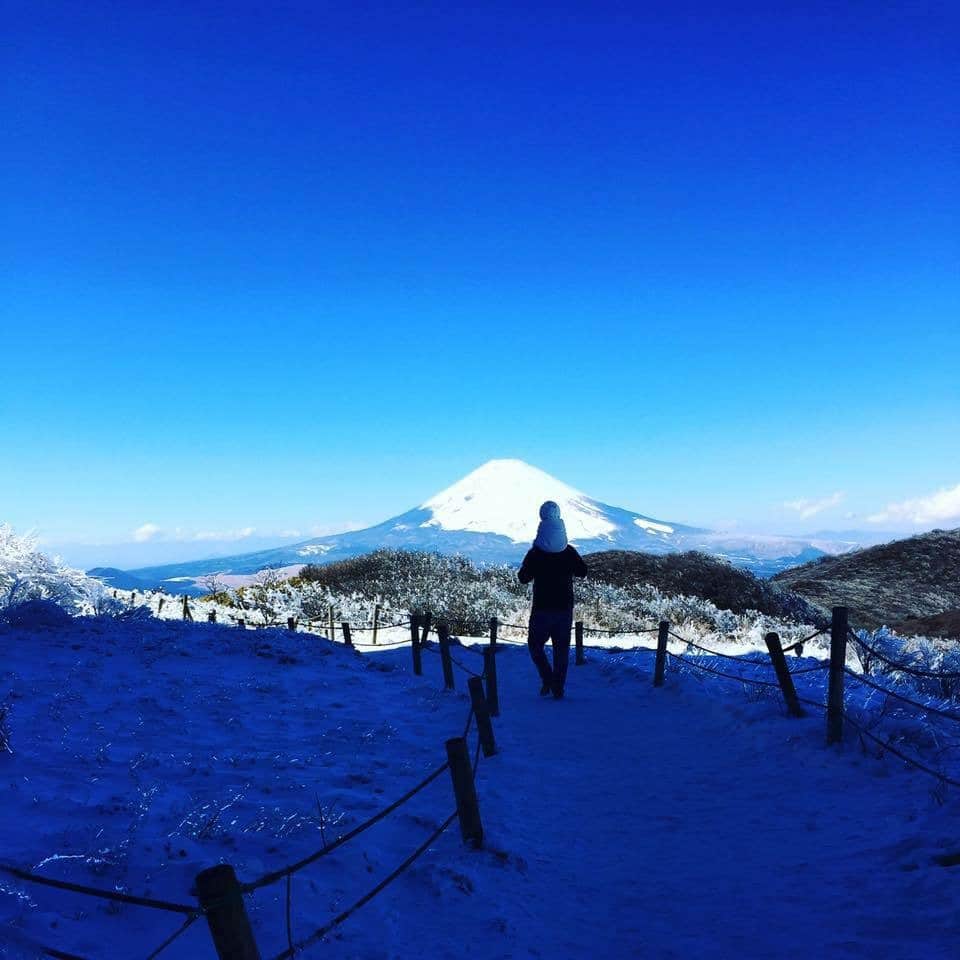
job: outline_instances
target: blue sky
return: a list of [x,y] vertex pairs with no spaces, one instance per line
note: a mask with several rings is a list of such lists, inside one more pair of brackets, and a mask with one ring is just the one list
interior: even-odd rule
[[0,247],[3,380],[0,396],[0,517],[53,543],[119,543],[140,536],[144,562],[170,538],[190,556],[225,538],[244,542],[378,521],[410,507],[491,457],[520,457],[603,500],[671,520],[764,531],[960,526],[960,446],[958,170],[956,7],[950,3],[712,4],[485,4],[467,12],[449,4],[102,4],[14,3],[8,15],[0,97],[5,129],[0,185],[5,199]]

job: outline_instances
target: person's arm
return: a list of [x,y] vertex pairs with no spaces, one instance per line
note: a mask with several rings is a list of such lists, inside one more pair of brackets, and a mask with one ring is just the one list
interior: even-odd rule
[[528,584],[533,580],[535,572],[534,569],[534,550],[531,548],[527,553],[518,572],[518,579],[523,584]]
[[574,577],[586,577],[588,574],[588,569],[584,561],[574,547],[569,546],[571,573]]

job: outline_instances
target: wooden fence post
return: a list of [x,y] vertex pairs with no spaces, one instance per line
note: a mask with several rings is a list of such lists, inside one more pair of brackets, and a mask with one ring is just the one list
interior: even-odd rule
[[827,744],[842,742],[843,734],[844,690],[844,676],[848,623],[848,609],[844,606],[835,606],[832,610],[829,681],[827,701]]
[[349,623],[347,621],[343,621],[341,625],[344,641],[347,647],[352,647],[353,645],[351,631]]
[[328,636],[331,641],[335,641],[335,622],[334,609],[331,604],[328,610],[329,618],[329,631]]
[[246,910],[242,892],[233,867],[228,864],[221,864],[200,872],[195,879],[195,890],[201,909],[205,914],[210,932],[219,960],[260,960],[260,953],[255,940]]
[[217,616],[216,611],[217,610],[213,609],[209,611],[207,618],[208,622],[215,623],[217,622]]
[[496,653],[495,648],[489,647],[483,650],[484,662],[484,676],[486,683],[486,698],[489,712],[491,716],[496,717],[500,715],[497,674]]
[[372,639],[373,645],[376,645],[378,641],[378,632],[380,608],[380,604],[378,602],[374,607],[373,616]]
[[584,647],[583,642],[584,626],[583,622],[578,620],[575,624],[575,665],[579,666],[585,664]]
[[238,626],[241,630],[246,628],[245,619],[241,618],[238,621]]
[[660,621],[659,625],[657,646],[655,659],[654,686],[659,687],[663,685],[664,679],[668,637],[670,626],[669,621]]
[[788,667],[778,633],[772,632],[765,634],[765,640],[788,711],[791,716],[798,717],[804,716],[804,712],[799,703],[791,674]]
[[484,688],[482,677],[471,677],[468,681],[468,687],[482,750],[485,757],[490,757],[496,754],[496,747],[494,734]]
[[293,631],[297,630],[297,623],[296,618],[292,617],[287,617],[287,626],[288,630]]
[[420,644],[419,625],[419,617],[415,614],[411,612],[410,617],[411,643],[412,658],[414,675],[422,676],[422,656]]
[[444,680],[445,689],[454,690],[454,678],[452,662],[449,647],[449,635],[446,623],[438,623],[437,629]]
[[158,614],[163,611],[162,610],[164,605],[165,599],[162,595],[159,599],[158,608]]
[[456,800],[458,816],[463,839],[472,843],[475,848],[479,848],[482,844],[483,833],[470,759],[466,739],[462,737],[446,740],[446,751]]
[[489,634],[490,638],[489,642],[490,648],[495,650],[497,646],[498,636],[498,617],[492,617],[489,622]]
[[421,645],[427,644],[428,636],[431,626],[432,615],[428,610],[422,617],[420,622],[422,630],[421,635]]
[[183,607],[183,619],[192,621],[193,617],[189,605],[188,598],[185,594],[182,599]]

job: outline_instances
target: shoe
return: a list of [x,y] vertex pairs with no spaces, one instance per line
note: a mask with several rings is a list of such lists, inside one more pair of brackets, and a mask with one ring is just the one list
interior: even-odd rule
[[545,682],[541,685],[540,694],[541,697],[549,695],[552,691],[551,683]]

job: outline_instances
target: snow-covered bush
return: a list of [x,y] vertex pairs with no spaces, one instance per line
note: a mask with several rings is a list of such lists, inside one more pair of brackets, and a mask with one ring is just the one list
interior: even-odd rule
[[368,555],[322,566],[308,565],[294,582],[312,593],[316,603],[333,603],[338,611],[349,605],[380,603],[384,612],[389,611],[399,620],[411,612],[418,614],[431,613],[435,620],[445,620],[453,633],[475,633],[485,631],[491,617],[507,618],[524,606],[527,589],[517,582],[515,569],[503,566],[478,567],[463,557],[408,551],[380,550]]
[[[887,676],[901,684],[927,695],[951,698],[960,692],[960,683],[949,674],[960,673],[960,646],[950,641],[922,636],[904,638],[885,626],[873,631],[857,630],[852,646],[865,674],[875,674]],[[919,677],[896,668],[884,660],[922,672],[943,675],[939,677]]]
[[97,616],[118,616],[128,609],[128,605],[116,598],[101,581],[92,578],[88,578],[87,596],[84,611]]
[[[525,622],[530,612],[531,588],[518,583],[515,566],[477,566],[464,558],[408,551],[382,550],[360,557],[321,566],[305,566],[298,577],[277,587],[273,603],[288,604],[288,615],[324,620],[331,606],[337,611],[337,618],[356,623],[368,623],[373,602],[381,603],[382,619],[403,619],[408,612],[429,613],[448,622],[453,632],[472,634],[485,633],[489,619],[496,616],[503,622]],[[747,609],[742,614],[720,609],[711,601],[695,596],[669,594],[645,582],[614,584],[592,575],[575,581],[576,616],[589,627],[626,631],[668,620],[679,630],[693,631],[702,638],[748,637],[763,646],[763,633],[775,629],[787,643],[813,631],[809,625]]]
[[48,556],[38,550],[34,537],[18,536],[8,524],[0,524],[0,609],[11,607],[28,600],[50,600],[70,614],[91,613],[98,584],[80,571],[68,567],[58,558]]

